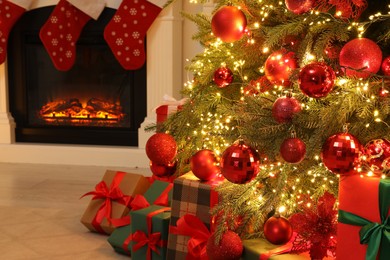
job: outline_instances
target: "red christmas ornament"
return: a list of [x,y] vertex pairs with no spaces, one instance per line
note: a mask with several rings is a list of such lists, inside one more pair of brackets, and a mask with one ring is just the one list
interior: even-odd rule
[[150,160],[154,163],[161,165],[166,165],[173,161],[176,155],[177,151],[177,146],[176,142],[172,136],[168,134],[164,133],[156,133],[149,138],[146,144],[145,149],[147,155]]
[[326,97],[333,88],[336,77],[335,73],[332,68],[324,63],[320,62],[314,62],[303,67],[299,74],[299,78],[298,80],[299,86],[302,92],[309,97],[318,98]]
[[377,139],[369,141],[365,146],[364,149],[364,153],[366,157],[366,161],[369,166],[374,170],[378,170],[380,171],[384,169],[386,165],[385,166],[384,161],[389,158],[390,158],[390,143],[388,140],[384,139]]
[[321,158],[326,168],[334,173],[339,174],[352,174],[355,167],[359,165],[362,147],[358,139],[354,136],[348,133],[340,133],[330,136],[323,145],[321,153]]
[[273,105],[272,110],[272,115],[275,120],[279,123],[283,123],[290,122],[295,114],[299,113],[301,110],[301,106],[299,102],[299,101],[292,97],[288,96],[286,97],[281,97],[277,99]]
[[274,244],[278,245],[287,243],[291,238],[293,233],[293,230],[289,220],[281,216],[271,216],[265,223],[264,226],[264,235],[267,240],[273,244]]
[[241,239],[238,234],[232,231],[228,230],[223,234],[219,244],[216,244],[215,239],[215,233],[211,235],[207,242],[206,249],[208,258],[211,260],[240,260],[243,250],[243,245]]
[[306,146],[304,142],[300,139],[295,137],[293,138],[289,138],[283,141],[280,148],[280,152],[282,157],[286,162],[291,163],[297,163],[301,162],[304,158],[306,153]]
[[219,88],[223,88],[229,85],[233,80],[233,74],[231,70],[229,68],[225,67],[220,67],[214,72],[213,81],[217,84]]
[[265,74],[268,80],[272,83],[276,85],[288,86],[292,83],[288,80],[294,70],[298,67],[294,52],[289,52],[283,48],[282,50],[276,51],[270,55],[267,59],[265,63]]
[[285,3],[288,10],[296,14],[302,14],[307,12],[311,10],[314,4],[315,0],[285,0]]
[[368,78],[372,72],[374,74],[379,71],[382,61],[382,52],[379,46],[373,41],[369,39],[365,38],[357,38],[350,41],[341,49],[340,54],[339,61],[341,66],[346,67],[346,76],[355,76],[361,78]]
[[214,35],[219,38],[224,42],[228,43],[236,41],[242,38],[245,33],[247,24],[247,20],[245,14],[241,10],[234,6],[223,6],[213,15],[211,23],[211,28]]
[[161,164],[153,163],[151,160],[150,163],[150,169],[155,176],[160,177],[168,177],[174,174],[176,170],[176,162],[174,162],[162,165]]
[[390,56],[389,56],[385,58],[382,63],[381,68],[382,71],[384,75],[389,76],[390,76]]
[[259,170],[260,161],[258,153],[251,147],[243,142],[242,140],[239,140],[225,150],[222,155],[220,163],[222,175],[229,181],[233,183],[239,184],[243,184],[248,182],[252,180],[258,174]]
[[190,166],[191,170],[194,174],[198,178],[203,181],[207,181],[212,179],[216,177],[216,175],[220,172],[220,168],[217,164],[218,162],[216,157],[213,151],[206,149],[197,152],[191,157],[190,162]]

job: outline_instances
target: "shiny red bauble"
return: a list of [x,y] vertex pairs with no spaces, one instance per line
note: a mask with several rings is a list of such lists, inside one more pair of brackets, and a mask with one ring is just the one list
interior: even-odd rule
[[345,67],[346,71],[346,76],[355,76],[361,78],[368,78],[370,74],[374,74],[378,72],[381,66],[382,60],[382,52],[379,46],[373,41],[369,39],[365,38],[357,38],[350,41],[344,45],[340,52],[339,60],[340,66]]
[[216,176],[220,171],[220,169],[218,165],[218,160],[216,156],[213,151],[206,149],[197,152],[191,157],[190,162],[190,166],[191,170],[196,177],[203,181],[207,181],[212,179],[216,177]]
[[225,67],[220,67],[215,71],[213,77],[213,81],[219,86],[217,87],[223,88],[229,85],[233,80],[233,74],[231,70],[229,68]]
[[297,138],[289,138],[285,140],[284,140],[280,148],[280,153],[282,157],[286,162],[291,163],[298,163],[302,161],[305,157],[306,151],[306,146],[305,144],[301,139]]
[[382,71],[384,75],[389,76],[390,76],[390,56],[386,57],[383,61],[381,65],[381,71]]
[[390,158],[390,143],[388,140],[384,139],[377,139],[369,141],[365,146],[364,149],[364,154],[366,158],[366,163],[374,170],[382,170],[387,167],[386,166],[385,160]]
[[281,216],[272,216],[265,222],[264,227],[264,235],[267,240],[273,244],[278,245],[284,244],[288,242],[291,238],[293,233],[293,230],[289,220]]
[[176,162],[174,162],[166,164],[158,164],[151,161],[149,165],[151,170],[153,174],[154,175],[158,177],[169,177],[173,175],[175,173],[176,169]]
[[241,259],[241,257],[243,250],[243,246],[242,241],[238,234],[232,231],[228,230],[223,234],[221,239],[219,243],[215,242],[216,237],[215,233],[210,236],[207,242],[206,249],[207,255],[210,260],[237,260]]
[[154,163],[161,165],[166,165],[173,161],[177,153],[177,145],[175,139],[171,135],[164,133],[156,133],[149,138],[145,146],[146,154],[150,160]]
[[296,14],[302,14],[307,12],[311,10],[314,4],[315,0],[285,0],[285,3],[288,10]]
[[339,133],[329,137],[325,142],[322,147],[321,156],[322,161],[327,169],[337,174],[353,174],[356,167],[359,166],[362,152],[362,146],[360,142],[356,137],[351,134],[347,133]]
[[314,62],[307,65],[302,68],[299,74],[299,80],[298,78],[299,87],[304,94],[310,97],[315,98],[321,98],[327,96],[332,89],[333,89],[336,77],[335,73],[332,68],[324,63],[320,62]]
[[211,28],[214,35],[219,38],[224,42],[228,43],[240,40],[245,33],[247,24],[247,20],[245,14],[238,8],[234,6],[222,6],[213,16],[211,22]]
[[289,86],[291,83],[289,79],[292,74],[293,70],[298,67],[294,52],[289,52],[283,48],[282,50],[276,51],[269,56],[266,61],[264,70],[267,78],[270,82],[276,85]]
[[272,115],[275,120],[279,123],[283,123],[290,122],[295,114],[299,113],[301,110],[301,105],[298,100],[292,97],[286,96],[288,97],[281,97],[276,100],[273,105],[272,110]]
[[259,172],[260,160],[259,156],[255,149],[254,149],[240,140],[236,142],[225,150],[222,155],[220,162],[221,172],[224,177],[229,181],[233,183],[240,184],[244,184],[250,181],[257,176],[258,172]]

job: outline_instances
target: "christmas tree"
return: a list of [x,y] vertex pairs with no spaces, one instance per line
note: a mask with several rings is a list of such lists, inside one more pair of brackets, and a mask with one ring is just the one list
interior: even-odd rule
[[[242,239],[267,236],[264,225],[267,219],[276,212],[288,217],[313,207],[321,211],[320,203],[328,205],[328,215],[335,216],[333,205],[338,195],[339,177],[347,175],[374,175],[385,176],[390,169],[390,93],[390,4],[386,1],[344,0],[339,1],[327,0],[219,0],[212,15],[183,13],[185,17],[196,23],[199,31],[192,37],[203,45],[204,51],[193,58],[187,68],[193,75],[193,80],[184,84],[183,95],[189,99],[179,111],[169,116],[165,122],[157,126],[158,131],[167,133],[175,138],[178,148],[176,159],[177,175],[200,167],[196,160],[211,158],[210,164],[217,162],[226,180],[216,188],[222,199],[212,212],[217,218],[216,236],[220,239],[226,230],[234,230]],[[321,260],[332,247],[329,235],[334,234],[334,220],[325,223],[318,212],[317,217],[327,228],[302,237],[310,240],[312,257]],[[214,174],[214,168],[209,167],[200,179],[207,179]],[[314,238],[325,234],[322,248]],[[295,251],[301,250],[297,241]],[[299,222],[306,222],[300,218],[295,218]]]

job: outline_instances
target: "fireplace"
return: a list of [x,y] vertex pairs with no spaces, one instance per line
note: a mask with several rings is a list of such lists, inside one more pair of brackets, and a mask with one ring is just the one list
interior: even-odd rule
[[36,9],[28,12],[15,24],[9,39],[8,57],[10,110],[16,122],[16,142],[110,145],[138,146],[138,129],[146,115],[146,64],[138,70],[128,71],[122,68],[115,58],[103,37],[103,32],[106,25],[115,13],[116,9],[106,8],[96,21],[91,19],[84,28],[77,43],[76,63],[68,72],[60,71],[55,68],[49,56],[39,38],[39,31],[55,7],[51,6]]

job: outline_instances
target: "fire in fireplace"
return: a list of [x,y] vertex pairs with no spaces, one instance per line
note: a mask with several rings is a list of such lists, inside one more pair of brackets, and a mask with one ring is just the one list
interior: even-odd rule
[[104,39],[103,32],[105,27],[115,13],[115,9],[106,8],[97,21],[91,20],[84,28],[77,43],[76,64],[68,71],[58,71],[54,66],[39,37],[39,31],[48,18],[54,7],[45,7],[32,10],[24,14],[14,27],[9,38],[8,62],[9,80],[10,110],[16,122],[16,142],[25,142],[111,145],[138,146],[138,129],[146,115],[146,66],[134,71],[128,71],[122,68]]

